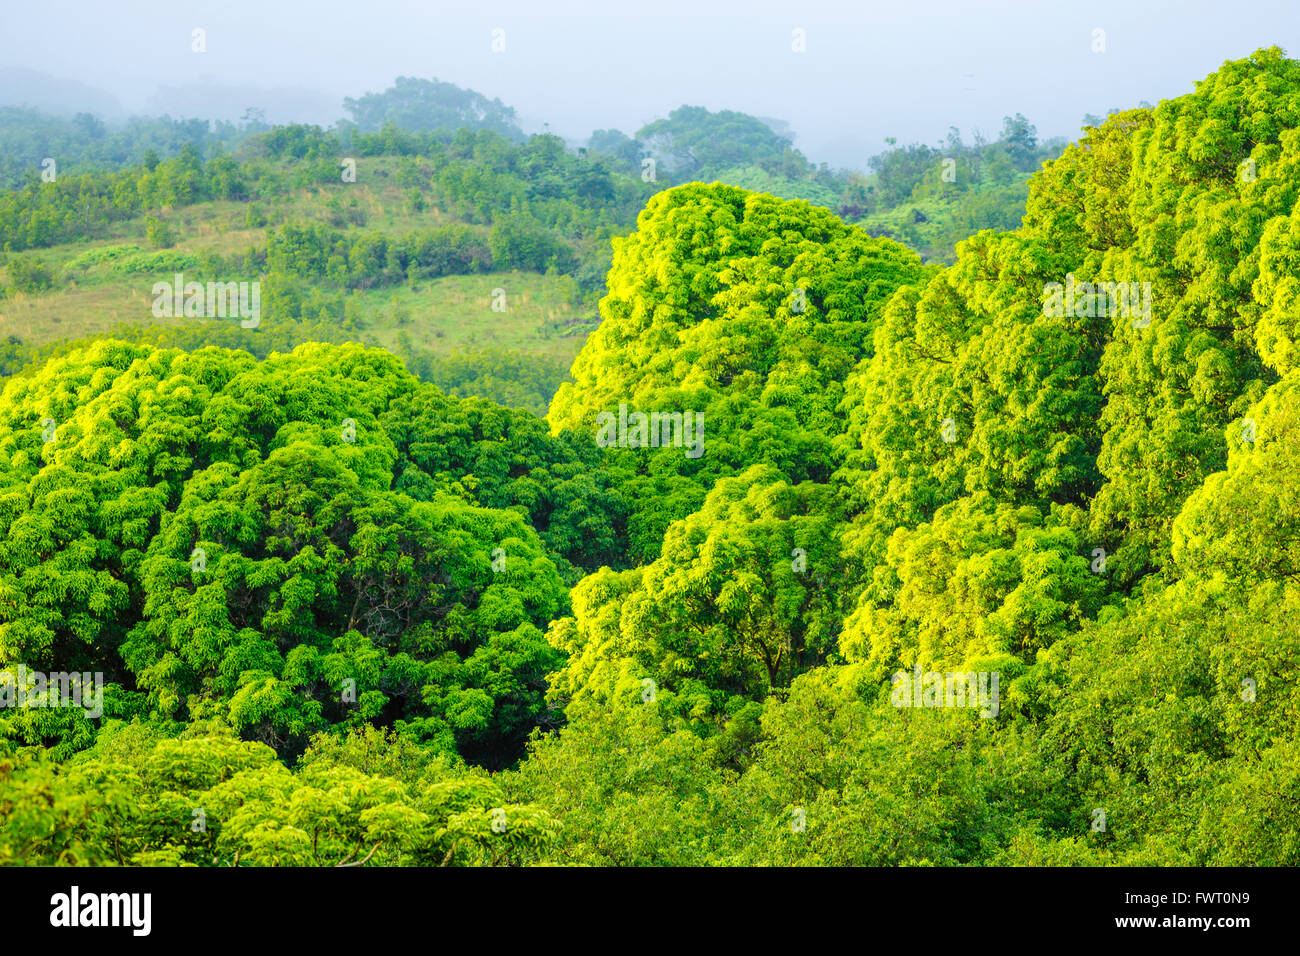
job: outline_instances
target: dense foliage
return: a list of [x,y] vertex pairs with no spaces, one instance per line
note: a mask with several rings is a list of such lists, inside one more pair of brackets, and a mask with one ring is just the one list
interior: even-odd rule
[[[1183,97],[1111,115],[1031,177],[1023,225],[969,235],[942,268],[815,205],[714,182],[658,190],[614,247],[596,329],[542,418],[423,383],[384,350],[318,342],[280,354],[106,340],[64,349],[10,378],[0,399],[0,666],[103,673],[103,714],[36,705],[0,710],[0,862],[240,865],[611,865],[1297,865],[1300,856],[1300,320],[1300,65],[1273,48],[1224,66]],[[266,264],[313,287],[422,265],[421,239],[310,227],[277,231]],[[470,364],[428,362],[425,374],[463,392],[498,374],[535,393],[544,380],[486,351]],[[549,213],[489,217],[488,253],[542,257]],[[1005,160],[1018,175],[1037,162],[1032,129],[1018,117],[1004,133]],[[920,675],[979,675],[958,700]],[[447,148],[496,150],[503,140],[469,132]],[[573,242],[592,208],[568,194]]]

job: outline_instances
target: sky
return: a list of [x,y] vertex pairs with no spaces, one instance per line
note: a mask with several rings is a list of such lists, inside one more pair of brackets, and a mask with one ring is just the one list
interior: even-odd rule
[[[1076,138],[1083,117],[1191,92],[1195,83],[1227,61],[1271,45],[1300,57],[1300,0],[1175,0],[973,0],[836,0],[713,2],[706,0],[553,0],[449,2],[402,0],[227,0],[189,4],[176,0],[0,0],[0,103],[33,96],[33,86],[54,88],[98,112],[160,113],[208,118],[237,118],[246,106],[261,105],[272,122],[305,121],[326,124],[343,116],[342,97],[386,89],[398,75],[442,79],[513,105],[528,132],[544,128],[577,142],[600,127],[634,131],[684,103],[788,121],[800,149],[814,162],[856,169],[885,147],[885,138],[936,145],[956,125],[968,142],[976,129],[995,139],[1007,114],[1023,113],[1044,137]],[[195,52],[194,30],[203,30],[205,51]]]

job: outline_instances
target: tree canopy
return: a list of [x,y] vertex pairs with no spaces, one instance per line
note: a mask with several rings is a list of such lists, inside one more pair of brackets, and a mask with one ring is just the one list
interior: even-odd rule
[[[0,669],[102,676],[101,708],[56,706],[56,680],[0,711],[0,863],[123,865],[1269,865],[1300,864],[1300,319],[1300,64],[1269,48],[1224,66],[1183,97],[1111,114],[1031,176],[1022,224],[968,235],[943,267],[807,201],[701,181],[641,193],[595,154],[597,145],[631,163],[638,144],[607,131],[584,157],[543,136],[515,146],[485,130],[405,141],[438,149],[443,188],[470,220],[400,235],[284,222],[248,267],[268,270],[271,295],[326,314],[335,288],[476,261],[568,270],[613,221],[609,200],[644,205],[630,234],[614,236],[599,320],[542,416],[463,394],[496,377],[533,397],[552,379],[486,349],[477,360],[420,364],[450,390],[415,377],[391,351],[337,340],[249,351],[107,339],[60,346],[6,380],[0,407]],[[684,109],[657,131],[704,162],[733,163],[728,137],[788,141],[739,117]],[[187,152],[87,186],[201,195],[225,174]],[[1043,147],[1017,114],[995,152],[952,150],[1026,176]],[[88,251],[85,267],[125,268],[188,251]],[[936,157],[902,149],[879,165],[898,183]],[[39,254],[7,274],[44,295]],[[275,142],[308,158],[321,138],[301,129]],[[45,200],[30,192],[7,200],[39,225]]]

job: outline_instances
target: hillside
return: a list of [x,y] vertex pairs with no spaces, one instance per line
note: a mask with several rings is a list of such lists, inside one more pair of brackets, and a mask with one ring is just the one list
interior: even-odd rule
[[[853,218],[894,216],[900,202],[948,210],[1025,182],[1024,220],[965,236],[945,266],[816,204],[718,182],[652,183],[544,135],[518,142],[489,131],[356,133],[356,183],[339,178],[332,133],[292,127],[250,137],[239,160],[195,154],[7,193],[0,207],[6,250],[2,328],[17,336],[0,403],[0,665],[101,675],[86,707],[29,706],[0,712],[0,864],[340,866],[364,857],[375,865],[956,866],[1297,866],[1300,858],[1300,323],[1300,64],[1273,47],[1225,64],[1183,96],[1112,114],[1042,165],[1031,127],[1018,116],[995,149],[965,148],[952,168],[921,148],[890,151]],[[259,323],[152,321],[152,283],[170,273],[264,283]],[[794,162],[770,124],[688,110],[642,132],[661,149],[736,168],[709,128],[753,134],[761,160]]]
[[[322,156],[333,146],[317,131],[301,128],[266,134],[245,144],[250,154],[237,162],[220,156],[205,162],[193,150],[148,165],[31,186],[7,196],[0,221],[7,252],[0,258],[0,333],[10,339],[10,369],[63,343],[105,333],[173,345],[232,344],[261,355],[311,340],[358,341],[393,348],[415,369],[427,369],[470,352],[533,356],[543,375],[539,390],[529,390],[524,405],[541,412],[595,320],[594,296],[583,263],[600,263],[602,239],[620,214],[613,190],[596,201],[539,194],[537,212],[493,226],[491,209],[526,201],[531,189],[519,173],[503,173],[483,183],[464,177],[491,174],[493,154],[502,165],[533,157],[561,171],[583,161],[566,157],[553,139],[516,148],[490,134],[460,140],[429,157],[362,140],[360,150],[393,148],[397,155],[361,156],[337,167]],[[193,316],[158,315],[154,283],[172,283],[177,273],[198,282],[259,282],[264,308],[255,329]],[[502,401],[519,396],[479,384],[479,390]],[[445,388],[464,383],[442,379]]]
[[[1022,174],[1003,152],[1025,167],[1042,155],[1030,127],[1011,123],[999,142],[967,147],[953,134],[947,149],[960,173],[948,184],[936,151],[917,146],[880,155],[868,180],[812,167],[771,124],[741,114],[684,107],[629,138],[616,131],[597,131],[588,150],[573,154],[554,136],[519,136],[507,107],[450,85],[403,79],[390,90],[348,102],[358,122],[330,131],[305,126],[268,128],[254,117],[243,125],[137,120],[115,131],[87,115],[68,122],[13,108],[0,114],[0,136],[18,163],[61,143],[61,163],[11,178],[21,184],[0,202],[0,372],[11,372],[76,343],[105,334],[165,346],[232,345],[262,356],[310,341],[355,341],[391,349],[415,372],[461,395],[477,395],[543,413],[597,319],[612,238],[631,229],[645,200],[683,178],[713,179],[853,214],[870,233],[903,239],[930,257],[948,255],[957,238],[983,225],[1013,225],[1023,212]],[[264,311],[255,330],[154,309],[154,286],[181,274],[187,281],[264,283]],[[431,118],[407,130],[395,123],[419,112]],[[476,373],[468,357],[498,372]],[[447,128],[472,116],[474,127]]]

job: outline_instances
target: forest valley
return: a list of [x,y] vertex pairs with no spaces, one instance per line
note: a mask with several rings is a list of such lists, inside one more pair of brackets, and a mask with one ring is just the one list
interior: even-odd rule
[[[1114,113],[1047,158],[1022,125],[980,161],[1033,167],[1015,224],[968,231],[945,260],[863,228],[864,204],[890,209],[897,155],[855,186],[801,166],[786,144],[763,155],[763,176],[812,190],[814,202],[707,176],[738,161],[724,152],[672,185],[640,180],[641,143],[665,138],[705,161],[718,114],[685,112],[634,139],[604,130],[583,155],[502,127],[449,134],[382,125],[385,100],[359,100],[350,140],[298,126],[249,133],[238,154],[180,146],[171,157],[17,185],[0,198],[6,296],[0,315],[16,317],[0,406],[0,668],[102,675],[101,707],[0,707],[0,864],[112,866],[773,865],[1297,865],[1300,850],[1300,64],[1271,48],[1223,66],[1180,97]],[[260,327],[182,317],[150,323],[148,290],[183,271],[186,281],[262,281]],[[1128,309],[1049,307],[1082,276],[1140,285]],[[435,301],[502,335],[456,358]],[[143,323],[71,328],[53,321],[96,297]],[[903,201],[946,185],[938,153],[923,153]],[[354,183],[339,181],[339,156],[358,156]]]

